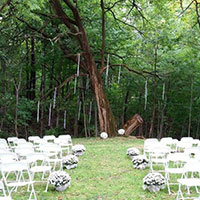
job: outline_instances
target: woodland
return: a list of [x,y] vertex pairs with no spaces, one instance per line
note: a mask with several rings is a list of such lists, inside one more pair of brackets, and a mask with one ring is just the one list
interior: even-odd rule
[[93,0],[0,0],[0,137],[16,136],[26,138],[30,135],[50,135],[69,134],[74,137],[89,137],[98,136],[100,132],[105,131],[110,137],[117,136],[117,130],[128,125],[127,120],[134,119],[134,115],[140,118],[139,127],[133,131],[132,135],[142,137],[169,137],[179,138],[185,136],[191,136],[198,139],[200,135],[200,43],[199,35],[200,27],[200,0],[194,0]]

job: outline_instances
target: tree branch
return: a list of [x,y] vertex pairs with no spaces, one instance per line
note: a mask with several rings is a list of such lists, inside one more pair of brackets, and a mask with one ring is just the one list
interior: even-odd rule
[[179,17],[190,8],[190,7],[194,1],[195,0],[192,0],[188,6],[177,16]]
[[19,21],[23,23],[30,29],[40,34],[46,39],[52,39],[50,36],[43,32],[44,31],[39,30],[28,23],[24,20],[16,16],[16,17]]
[[[108,66],[111,67],[119,67],[120,66],[125,68],[129,71],[139,75],[145,78],[145,75],[143,74],[149,74],[147,75],[155,76],[160,79],[160,77],[156,74],[154,73],[156,72],[150,72],[143,70],[140,72],[133,69],[129,67],[127,66],[129,65],[123,64],[112,64]],[[105,67],[101,69],[100,73],[102,76],[102,74],[106,69],[107,68],[105,65]]]
[[121,20],[116,17],[114,12],[110,9],[107,11],[110,11],[113,17],[116,21],[120,21],[119,22],[124,24],[125,25],[129,26],[133,28],[142,36],[143,36],[143,34],[138,28],[131,24],[129,24]]

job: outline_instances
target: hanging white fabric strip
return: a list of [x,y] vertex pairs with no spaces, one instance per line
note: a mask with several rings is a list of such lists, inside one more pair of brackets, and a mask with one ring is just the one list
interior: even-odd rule
[[162,97],[163,102],[165,98],[165,83],[163,83],[163,88]]
[[78,54],[78,58],[77,71],[77,78],[79,76],[80,72],[80,53]]
[[118,78],[118,85],[120,83],[121,73],[121,66],[119,67]]
[[105,85],[107,85],[108,79],[109,65],[109,55],[108,53],[107,60],[106,73],[105,81]]
[[144,109],[145,111],[147,107],[147,103],[148,93],[148,83],[146,79],[145,84],[145,104]]
[[49,113],[48,126],[51,126],[51,114],[52,104],[50,103],[49,109]]
[[89,120],[88,118],[89,124],[91,120],[92,108],[92,101],[90,101],[90,105],[89,114]]
[[64,123],[63,126],[65,130],[66,128],[66,109],[64,112]]
[[77,81],[77,76],[75,77],[74,88],[74,95],[76,93],[76,89]]
[[39,122],[40,112],[40,101],[38,101],[37,108],[37,124]]
[[55,109],[56,105],[56,98],[57,92],[57,88],[55,87],[53,101],[53,109]]
[[78,121],[80,118],[81,108],[82,102],[80,100],[79,104],[78,117]]

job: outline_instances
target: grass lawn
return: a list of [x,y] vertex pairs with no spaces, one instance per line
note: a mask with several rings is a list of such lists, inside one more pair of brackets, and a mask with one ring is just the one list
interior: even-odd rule
[[[132,163],[128,156],[126,154],[126,150],[130,147],[136,147],[142,150],[143,144],[143,140],[139,140],[128,138],[119,137],[105,140],[92,138],[86,139],[85,138],[79,139],[73,139],[73,144],[83,144],[86,148],[85,154],[79,158],[78,168],[70,170],[65,170],[71,177],[71,184],[69,188],[63,192],[57,192],[51,185],[47,193],[43,192],[45,188],[45,184],[35,184],[35,188],[38,200],[109,200],[171,200],[176,198],[176,195],[168,195],[167,188],[155,194],[142,190],[142,178],[149,172],[149,168],[141,171],[133,168]],[[20,200],[29,199],[25,190],[20,190],[18,194],[13,192],[13,200]],[[173,191],[176,192],[177,188],[176,186]]]

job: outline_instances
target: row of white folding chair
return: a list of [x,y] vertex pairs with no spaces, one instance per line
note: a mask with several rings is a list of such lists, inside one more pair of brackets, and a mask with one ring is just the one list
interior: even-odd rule
[[29,200],[31,200],[33,196],[33,199],[35,200],[37,199],[36,196],[32,179],[29,169],[29,167],[27,163],[18,161],[19,162],[5,163],[0,165],[1,175],[2,173],[2,179],[5,184],[7,190],[9,195],[7,196],[11,196],[11,194],[14,190],[16,192],[19,186],[20,187],[27,186],[27,193],[29,190],[31,186],[31,191],[29,196]]

